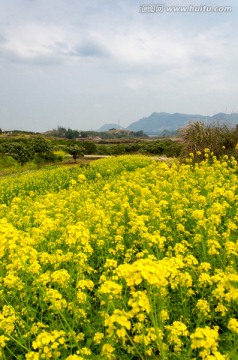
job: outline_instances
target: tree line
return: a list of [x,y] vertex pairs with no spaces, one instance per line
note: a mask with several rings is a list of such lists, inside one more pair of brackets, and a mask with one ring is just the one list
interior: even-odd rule
[[[69,154],[75,161],[86,154],[112,155],[131,154],[136,153],[152,155],[165,155],[169,157],[176,157],[185,158],[191,153],[195,154],[194,160],[197,160],[196,154],[202,152],[205,148],[209,148],[211,152],[218,157],[224,154],[228,154],[237,157],[238,131],[238,127],[231,129],[227,125],[207,124],[200,122],[193,122],[180,131],[180,141],[176,141],[169,139],[161,139],[147,141],[142,139],[125,143],[121,142],[117,144],[105,144],[95,143],[91,141],[77,142],[74,140],[54,138],[47,138],[42,135],[8,136],[2,135],[0,139],[0,154],[2,158],[12,158],[22,166],[28,162],[33,161],[37,164],[52,162],[61,162],[64,157],[58,153]],[[197,159],[203,159],[200,154]]]
[[[69,128],[58,126],[58,128],[46,132],[44,136],[51,136],[59,138],[72,140],[78,138],[88,138],[97,136],[103,139],[109,139],[134,138],[138,138],[145,137],[143,138],[149,137],[142,131],[144,130],[137,131],[123,132],[125,131],[118,132],[102,131],[100,132],[91,130],[89,131],[80,131]],[[110,129],[113,130],[118,130],[116,129]]]
[[97,152],[96,145],[92,142],[87,141],[81,144],[76,144],[75,141],[66,141],[62,143],[61,141],[56,141],[46,138],[42,136],[36,136],[32,137],[26,136],[24,137],[4,137],[0,139],[0,154],[3,159],[3,157],[7,158],[10,157],[14,159],[18,163],[22,166],[29,162],[34,161],[34,163],[39,164],[43,163],[60,162],[63,160],[63,156],[56,153],[59,152],[66,153],[72,156],[75,161],[80,157],[81,157],[85,154],[93,154]]

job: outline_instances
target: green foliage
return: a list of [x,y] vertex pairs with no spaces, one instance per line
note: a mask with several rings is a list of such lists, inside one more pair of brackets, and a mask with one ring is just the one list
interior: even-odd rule
[[132,134],[136,137],[147,137],[147,135],[142,131],[144,130],[139,130],[141,131],[132,132]]
[[31,140],[32,146],[32,150],[34,153],[34,159],[36,163],[53,162],[56,160],[56,157],[54,153],[53,152],[53,148],[49,140],[44,139],[46,138],[40,137],[38,137]]
[[52,147],[49,140],[44,139],[46,138],[41,137],[37,137],[33,139],[32,140],[33,151],[36,153],[43,154],[50,152],[52,149]]
[[125,144],[122,143],[118,144],[104,145],[98,144],[97,146],[98,150],[98,154],[114,155],[125,154],[131,154],[140,153],[152,155],[165,155],[169,157],[179,157],[183,146],[181,143],[175,141],[169,140],[159,140],[151,141],[144,141],[136,142]]
[[77,139],[75,138],[79,137],[79,131],[70,129],[69,127],[65,134],[65,137],[68,139]]
[[81,131],[79,135],[81,135],[79,136],[83,138],[87,138],[91,135],[89,135],[90,132],[85,131]]
[[33,160],[37,164],[47,162],[52,162],[56,160],[56,157],[53,152],[53,148],[49,140],[39,136],[40,137],[32,138],[23,137],[21,138],[6,138],[1,141],[0,149],[0,153],[4,156],[12,157],[15,160],[22,166],[27,163]]
[[147,144],[145,147],[145,149],[146,153],[160,155],[165,155],[169,157],[177,157],[180,155],[182,148],[182,144],[171,140],[159,140]]
[[84,138],[96,137],[97,136],[101,138],[102,139],[116,139],[135,138],[147,138],[148,136],[142,131],[144,130],[136,131],[114,131],[116,132],[104,131],[99,132],[97,131],[83,131],[73,130],[69,128],[67,129],[63,127],[59,127],[56,129],[50,130],[45,133],[46,136],[51,136],[61,138],[70,139],[75,139],[79,137]]
[[27,144],[21,141],[17,142],[8,142],[6,141],[1,147],[1,152],[6,155],[10,156],[14,159],[22,166],[26,163],[32,160],[34,156],[34,152],[32,148]]
[[85,152],[85,149],[81,146],[76,145],[72,145],[65,148],[66,153],[67,152],[72,156],[76,163],[78,157],[79,158],[83,156]]
[[87,154],[97,154],[97,148],[96,144],[90,141],[84,141],[86,142],[82,142],[81,144],[84,149],[84,153]]
[[0,161],[0,169],[3,169],[15,166],[17,162],[10,156],[7,156],[2,153],[1,152]]
[[62,138],[71,139],[69,140],[79,137],[79,131],[70,129],[70,128],[67,129],[63,127],[58,126],[58,128],[56,129],[51,130],[45,133],[46,136],[52,136]]

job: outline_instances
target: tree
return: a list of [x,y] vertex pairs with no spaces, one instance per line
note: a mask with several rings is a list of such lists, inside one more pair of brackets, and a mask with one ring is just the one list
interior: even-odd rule
[[7,156],[10,156],[23,166],[26,163],[34,159],[35,163],[41,163],[47,161],[55,161],[56,157],[52,150],[52,147],[49,141],[40,136],[35,138],[7,139],[3,141],[1,145],[0,152],[1,153]]
[[85,154],[93,154],[97,153],[97,147],[95,143],[91,141],[86,141],[82,142],[82,147],[84,148]]
[[32,160],[34,156],[34,152],[30,146],[21,141],[17,142],[6,141],[2,146],[2,151],[5,155],[9,155],[10,156],[18,162],[22,166],[26,163]]
[[147,137],[149,136],[145,134],[143,130],[138,130],[140,131],[132,132],[132,135],[135,137]]
[[79,131],[70,129],[69,127],[65,134],[65,137],[68,139],[74,139],[78,137],[79,137]]
[[84,138],[88,138],[89,136],[88,132],[86,131],[82,131],[78,134],[80,134],[80,137]]
[[49,152],[52,149],[49,141],[42,137],[36,137],[31,140],[31,144],[35,153],[40,153],[40,154]]
[[85,150],[81,147],[80,147],[77,145],[72,145],[70,146],[69,146],[65,148],[66,152],[67,152],[72,156],[75,161],[76,164],[77,158],[78,158],[83,156],[85,152]]
[[59,137],[65,137],[65,134],[67,130],[66,129],[66,128],[58,126],[57,131]]
[[35,162],[39,163],[43,161],[55,161],[55,157],[50,141],[45,139],[45,138],[39,136],[31,140],[31,144],[32,150],[34,154]]

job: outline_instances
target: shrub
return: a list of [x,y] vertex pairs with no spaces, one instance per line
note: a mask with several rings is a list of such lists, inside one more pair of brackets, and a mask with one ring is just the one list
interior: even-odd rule
[[230,154],[234,153],[235,147],[238,140],[238,132],[229,128],[226,124],[221,125],[214,123],[206,124],[202,122],[198,121],[191,123],[185,128],[181,130],[181,135],[185,143],[182,153],[183,156],[187,156],[189,153],[193,153],[202,152],[205,148],[209,148],[211,152],[218,157],[224,154],[224,149]]

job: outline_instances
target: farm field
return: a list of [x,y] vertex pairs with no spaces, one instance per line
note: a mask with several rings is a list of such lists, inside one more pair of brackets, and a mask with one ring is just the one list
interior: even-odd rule
[[157,162],[148,157],[137,155],[114,157],[93,162],[87,167],[63,167],[39,170],[0,179],[0,359],[36,360],[41,359],[94,360],[135,360],[139,359],[184,360],[196,359],[209,360],[238,359],[238,208],[238,168],[236,160],[227,156],[218,161],[206,148],[205,161],[194,163],[192,153],[186,164]]

